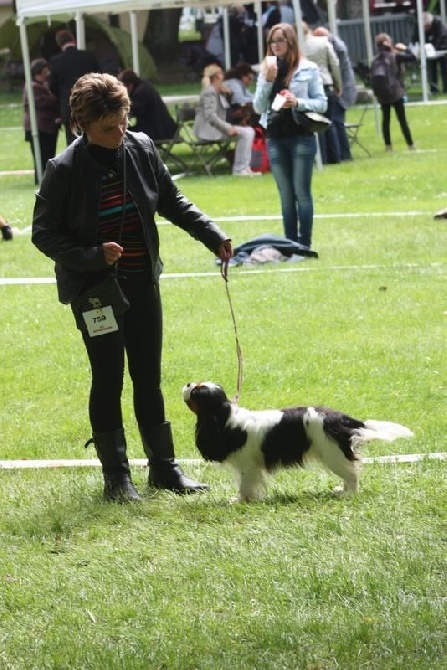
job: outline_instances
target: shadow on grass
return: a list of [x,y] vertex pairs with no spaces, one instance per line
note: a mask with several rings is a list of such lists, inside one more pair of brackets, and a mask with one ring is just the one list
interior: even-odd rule
[[142,497],[142,502],[123,504],[104,500],[102,475],[99,471],[82,471],[60,472],[56,478],[53,471],[34,473],[3,473],[4,494],[4,506],[1,526],[4,533],[12,537],[37,540],[52,554],[68,551],[73,537],[80,535],[93,539],[105,536],[112,528],[145,529],[149,525],[154,533],[169,531],[175,534],[192,531],[197,525],[206,533],[206,527],[215,529],[216,524],[224,526],[254,521],[283,510],[286,518],[290,513],[303,516],[326,514],[330,517],[347,507],[367,502],[375,490],[362,492],[359,497],[341,496],[332,490],[334,483],[322,475],[320,479],[301,477],[291,479],[289,473],[282,473],[263,500],[250,503],[241,503],[236,500],[236,489],[231,479],[219,478],[219,472],[210,472],[211,490],[205,493],[183,496],[166,491],[152,489],[147,486],[147,472],[137,470],[133,479]]

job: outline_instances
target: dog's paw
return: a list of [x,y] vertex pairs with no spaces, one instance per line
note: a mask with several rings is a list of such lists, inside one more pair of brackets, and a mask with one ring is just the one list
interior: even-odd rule
[[338,496],[341,497],[345,497],[354,495],[359,491],[351,489],[347,489],[346,486],[342,485],[337,485],[339,486],[335,486],[332,490],[333,494]]
[[238,498],[238,502],[241,503],[248,504],[252,503],[261,502],[265,500],[266,496],[266,494],[260,492],[256,492],[248,495],[239,495]]
[[229,502],[231,503],[229,504],[248,504],[254,502],[255,502],[259,499],[243,496],[238,495],[230,498]]

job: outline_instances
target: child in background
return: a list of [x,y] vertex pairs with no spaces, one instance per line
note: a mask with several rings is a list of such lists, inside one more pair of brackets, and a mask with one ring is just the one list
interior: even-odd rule
[[[381,107],[382,119],[382,134],[386,151],[393,152],[390,128],[391,108],[394,109],[401,131],[410,150],[416,150],[408,123],[405,110],[405,90],[402,79],[402,68],[405,63],[414,61],[416,59],[413,53],[402,43],[394,44],[392,39],[387,33],[381,33],[374,38],[378,54],[374,59],[371,66],[370,79],[371,87]],[[377,79],[384,81],[384,90],[377,90],[373,81],[374,67],[375,62],[381,62],[385,65],[384,76]]]

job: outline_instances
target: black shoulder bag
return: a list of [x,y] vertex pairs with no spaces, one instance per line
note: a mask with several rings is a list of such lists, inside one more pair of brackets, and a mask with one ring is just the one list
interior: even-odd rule
[[[115,327],[101,328],[102,323],[107,322],[107,313],[106,308],[112,308],[114,318],[119,316],[129,308],[130,304],[120,286],[118,280],[117,262],[115,262],[103,281],[83,291],[72,300],[71,305],[77,326],[82,332],[89,332],[89,336],[102,335],[117,329]],[[123,232],[127,191],[125,149],[123,144],[123,199],[120,225],[117,243],[120,244]],[[89,329],[87,325],[88,320],[97,324],[97,328]],[[87,314],[94,311],[98,314]]]
[[314,112],[305,112],[299,111],[294,113],[294,117],[296,120],[299,126],[302,126],[306,132],[313,133],[321,133],[326,131],[331,125],[331,121],[325,116],[321,114]]

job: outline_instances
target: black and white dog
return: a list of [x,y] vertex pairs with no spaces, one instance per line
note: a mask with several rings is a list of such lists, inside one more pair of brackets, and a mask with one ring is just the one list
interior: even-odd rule
[[188,407],[198,416],[195,431],[196,446],[204,459],[230,465],[237,475],[240,501],[258,500],[267,491],[265,475],[280,468],[305,465],[308,461],[315,460],[320,462],[343,480],[345,492],[357,492],[359,487],[360,458],[357,450],[362,444],[376,439],[388,441],[412,437],[413,433],[405,426],[391,422],[371,420],[363,421],[334,410],[322,407],[295,407],[278,410],[251,411],[238,406],[230,401],[222,387],[212,382],[189,383],[183,387],[183,398]]

